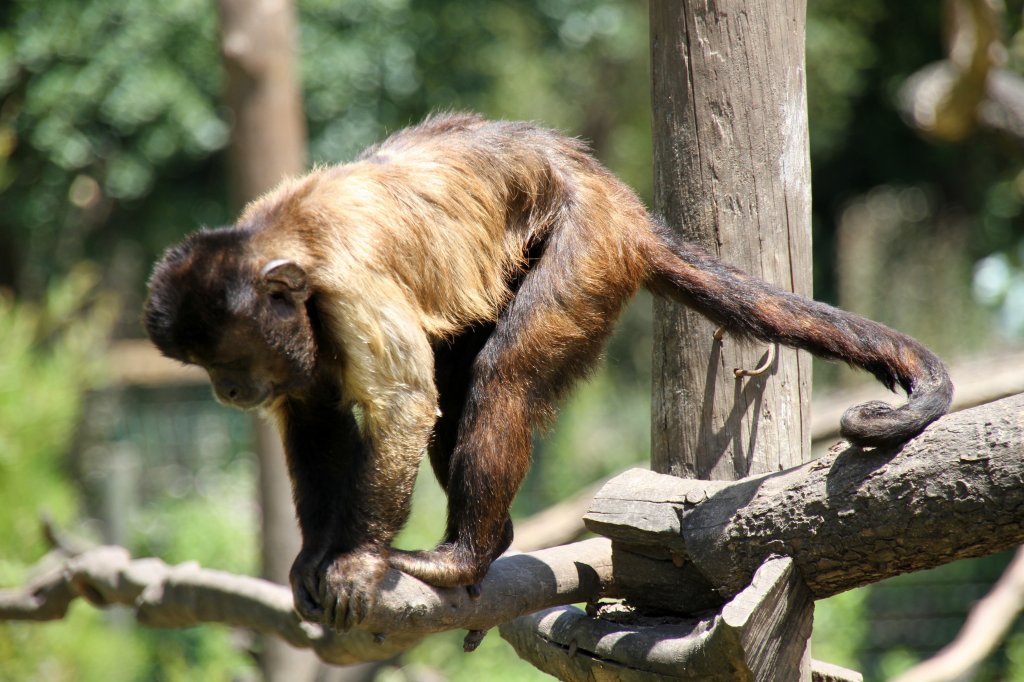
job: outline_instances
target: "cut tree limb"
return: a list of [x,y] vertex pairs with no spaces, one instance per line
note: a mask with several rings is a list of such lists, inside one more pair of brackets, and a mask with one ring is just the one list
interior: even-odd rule
[[[904,572],[932,567],[952,560],[996,552],[1024,541],[1024,395],[1014,397],[945,417],[898,451],[838,448],[823,459],[788,471],[731,482],[691,481],[644,471],[630,471],[604,486],[587,517],[590,528],[612,538],[616,547],[644,548],[670,570],[678,564],[695,567],[717,591],[718,602],[725,603],[748,587],[757,568],[773,556],[787,555],[815,599]],[[606,592],[615,577],[609,541],[599,538],[547,550],[498,559],[483,581],[481,599],[472,601],[464,590],[436,590],[397,572],[390,574],[363,629],[344,634],[328,633],[295,617],[289,589],[256,579],[203,569],[191,563],[173,567],[155,559],[132,560],[125,549],[104,547],[67,559],[20,589],[0,590],[0,620],[50,620],[63,617],[71,600],[81,596],[100,606],[120,604],[135,608],[143,624],[178,628],[212,621],[275,634],[298,646],[313,648],[326,662],[347,663],[387,658],[430,632],[459,628],[483,630],[519,616],[557,605],[592,600]],[[678,582],[684,604],[690,582]]]
[[[695,567],[724,601],[744,588],[759,565],[772,555],[792,556],[814,598],[821,598],[902,573],[930,568],[956,559],[985,555],[1024,543],[1024,396],[1017,396],[945,417],[900,449],[863,450],[845,444],[821,459],[783,472],[728,482],[686,480],[635,469],[614,479],[598,494],[585,520],[589,529],[611,538],[619,546],[648,548],[651,555],[673,560],[674,565]],[[686,601],[689,583],[680,585],[679,601]],[[707,602],[707,592],[690,595],[695,602]]]

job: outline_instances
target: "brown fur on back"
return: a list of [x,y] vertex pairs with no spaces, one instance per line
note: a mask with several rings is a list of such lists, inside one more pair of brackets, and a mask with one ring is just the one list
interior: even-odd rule
[[[582,143],[521,123],[489,123],[474,115],[449,115],[409,128],[368,150],[354,163],[319,169],[304,177],[291,180],[247,206],[238,224],[254,227],[253,250],[262,254],[331,265],[317,271],[318,285],[330,291],[362,286],[348,280],[351,274],[376,269],[398,279],[406,295],[420,309],[422,326],[433,336],[448,336],[472,324],[494,321],[511,296],[510,284],[525,267],[531,246],[550,239],[580,239],[606,243],[605,248],[580,250],[593,261],[591,278],[596,282],[608,276],[605,257],[627,264],[631,289],[642,279],[638,253],[622,252],[629,241],[624,228],[647,217],[636,195],[593,162]],[[602,225],[578,224],[580,235],[551,234],[563,213],[578,205],[588,207],[587,214],[606,217]],[[615,191],[609,197],[609,182]]]

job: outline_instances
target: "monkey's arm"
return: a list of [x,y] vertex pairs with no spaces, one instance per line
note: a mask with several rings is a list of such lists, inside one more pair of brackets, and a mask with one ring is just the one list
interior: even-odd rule
[[303,617],[318,622],[324,614],[320,599],[322,580],[331,561],[340,553],[351,552],[365,542],[368,532],[364,517],[352,503],[358,494],[358,487],[369,459],[357,422],[351,410],[342,405],[337,385],[322,381],[303,399],[288,399],[278,409],[276,415],[285,448],[302,539],[302,547],[292,566],[289,576],[296,608]]
[[372,287],[383,295],[339,297],[327,317],[344,351],[342,391],[346,401],[357,405],[362,413],[361,429],[370,461],[363,476],[364,488],[360,495],[371,517],[369,531],[372,537],[387,542],[407,520],[409,500],[419,464],[427,446],[438,411],[438,399],[434,379],[434,360],[429,340],[419,324],[415,308],[406,302],[395,286],[389,282],[377,282]]
[[[298,580],[311,596],[296,588],[296,601],[302,614],[342,630],[362,620],[370,606],[379,581],[387,567],[385,557],[389,543],[407,519],[413,486],[437,413],[437,395],[434,383],[432,350],[412,307],[404,304],[400,292],[392,291],[382,297],[337,296],[322,309],[328,329],[343,350],[341,388],[343,403],[358,406],[362,418],[357,432],[350,427],[353,420],[349,409],[334,407],[334,419],[351,423],[340,435],[349,445],[343,476],[325,484],[337,486],[334,491],[322,491],[329,501],[305,511],[310,529],[303,528],[304,546]],[[378,283],[372,291],[381,291],[388,283]],[[299,605],[302,598],[320,605]],[[310,487],[323,486],[325,481],[310,482]],[[323,512],[331,518],[317,518]]]

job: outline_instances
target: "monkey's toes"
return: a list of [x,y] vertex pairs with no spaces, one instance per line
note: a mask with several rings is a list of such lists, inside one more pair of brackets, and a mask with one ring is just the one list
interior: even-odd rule
[[487,566],[480,567],[452,545],[442,545],[434,550],[413,552],[394,549],[388,560],[392,567],[437,587],[451,587],[466,586],[471,597],[479,596],[479,583],[486,571]]

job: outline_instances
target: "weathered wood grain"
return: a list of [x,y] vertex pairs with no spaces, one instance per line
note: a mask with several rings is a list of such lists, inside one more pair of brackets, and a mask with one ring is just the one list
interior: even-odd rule
[[[805,0],[753,0],[739,4],[651,0],[650,7],[655,194],[654,209],[673,228],[726,261],[779,286],[808,296],[811,292],[810,187],[804,60]],[[736,380],[732,369],[758,367],[768,347],[725,337],[723,343],[712,342],[713,326],[699,314],[666,301],[656,301],[652,415],[652,469],[693,478],[735,478],[789,467],[809,460],[809,355],[782,348],[768,375]]]
[[733,681],[810,679],[810,661],[805,643],[810,634],[813,606],[810,596],[794,570],[791,558],[770,559],[758,570],[751,584],[718,612],[691,618],[639,618],[632,622],[617,623],[590,617],[574,607],[561,607],[522,617],[501,627],[501,635],[514,646],[518,654],[542,670],[564,680],[710,680]]

